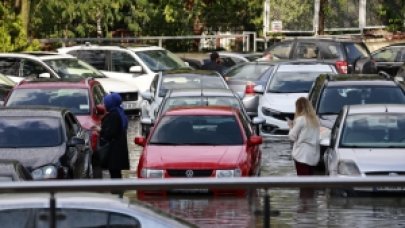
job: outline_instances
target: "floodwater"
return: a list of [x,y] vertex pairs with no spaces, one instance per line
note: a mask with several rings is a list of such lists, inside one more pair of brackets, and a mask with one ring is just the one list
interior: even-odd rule
[[[270,217],[271,227],[381,227],[405,227],[405,197],[395,196],[372,197],[368,196],[358,197],[341,197],[331,196],[323,189],[315,191],[315,196],[311,198],[301,198],[298,189],[276,189],[269,191],[272,212]],[[185,195],[167,198],[149,199],[144,201],[175,216],[182,218],[200,227],[263,227],[263,192],[259,192],[257,197],[216,197]],[[267,139],[263,145],[262,164],[261,176],[295,176],[294,164],[291,158],[291,144],[287,141],[283,140]],[[140,153],[140,148],[134,145],[133,140],[135,136],[139,134],[137,119],[131,119],[128,139],[131,162],[131,168],[135,171]]]

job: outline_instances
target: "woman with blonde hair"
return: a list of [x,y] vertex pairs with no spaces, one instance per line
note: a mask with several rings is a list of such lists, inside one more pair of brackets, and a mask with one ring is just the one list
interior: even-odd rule
[[295,103],[296,109],[294,119],[294,121],[287,121],[290,128],[289,134],[289,138],[294,142],[292,152],[292,156],[294,160],[297,173],[298,176],[305,175],[313,175],[314,168],[319,161],[320,157],[319,140],[320,131],[319,121],[311,104],[308,99],[304,97],[299,97]]

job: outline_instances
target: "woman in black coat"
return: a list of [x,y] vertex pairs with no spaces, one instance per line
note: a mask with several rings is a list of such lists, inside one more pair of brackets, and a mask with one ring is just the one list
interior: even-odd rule
[[107,159],[102,163],[103,167],[109,170],[111,178],[121,178],[121,170],[128,170],[130,166],[129,165],[129,158],[127,140],[127,134],[128,120],[121,105],[122,101],[121,96],[116,93],[112,93],[105,96],[103,101],[106,109],[107,113],[102,119],[100,135],[102,141],[110,143],[109,150],[107,155]]

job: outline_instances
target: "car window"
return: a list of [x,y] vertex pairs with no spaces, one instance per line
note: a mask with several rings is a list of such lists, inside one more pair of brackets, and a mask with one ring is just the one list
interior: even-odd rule
[[99,70],[108,70],[106,58],[106,51],[102,50],[98,50],[94,49],[95,50],[77,50],[74,52],[68,52],[68,54],[71,54],[84,61],[88,63],[94,67]]
[[178,144],[197,145],[243,145],[243,138],[241,130],[235,116],[221,116],[211,115],[207,116],[203,115],[198,116],[164,116],[159,122],[151,137],[150,144],[165,144],[174,145]]
[[130,73],[129,72],[130,67],[135,66],[139,66],[139,64],[134,58],[134,57],[129,54],[122,51],[111,51],[111,71],[126,73]]
[[226,73],[225,77],[229,80],[234,80],[251,81],[255,81],[259,80],[263,73],[268,69],[274,66],[270,65],[260,64],[247,64],[245,65],[240,65],[233,68],[228,72]]
[[63,78],[81,77],[90,78],[88,77],[99,78],[105,78],[105,76],[99,71],[92,66],[83,61],[80,60],[75,58],[56,58],[58,59],[54,59],[44,60],[44,62],[54,70],[59,76]]
[[204,97],[200,96],[198,97],[173,97],[165,99],[164,103],[162,103],[162,105],[160,113],[164,112],[172,108],[182,106],[202,106],[200,105],[210,106],[214,105],[223,106],[235,107],[236,108],[241,109],[240,103],[238,99],[234,97],[223,97],[219,96],[215,97]]
[[359,43],[344,43],[344,45],[346,52],[347,58],[350,63],[352,63],[356,60],[360,58],[370,57],[369,56],[369,54],[365,46]]
[[294,42],[283,42],[276,44],[270,47],[270,51],[274,57],[281,59],[289,59],[291,50],[293,43]]
[[330,42],[319,42],[318,45],[319,58],[322,59],[339,59],[343,58],[343,55],[339,44],[338,43]]
[[296,50],[295,57],[299,59],[317,59],[318,57],[318,51],[319,51],[315,43],[298,42],[297,45]]
[[387,48],[388,49],[381,50],[381,51],[374,54],[373,57],[376,61],[385,62],[392,62],[396,61],[396,57],[397,57],[399,51],[400,51],[399,49]]
[[16,58],[0,58],[0,73],[1,73],[5,75],[17,77],[19,76],[19,74],[20,60]]
[[26,59],[24,61],[23,59],[21,63],[22,65],[22,74],[24,78],[31,77],[35,78],[39,77],[40,74],[44,73],[49,72],[45,67],[40,64],[30,60]]
[[136,53],[142,60],[152,71],[157,72],[159,71],[175,69],[188,68],[184,61],[183,61],[178,57],[174,54],[167,50],[150,50],[146,51],[136,51]]
[[266,92],[273,93],[308,93],[313,83],[318,76],[323,73],[328,73],[326,72],[278,72],[272,77]]
[[55,88],[46,88],[42,89],[17,89],[13,90],[5,106],[21,106],[28,105],[53,106],[67,108],[73,113],[77,115],[88,115],[90,112],[89,94],[87,89]]
[[346,87],[326,87],[321,95],[320,100],[318,112],[319,115],[328,114],[337,114],[341,109],[344,105],[363,104],[405,104],[405,97],[403,91],[399,87],[389,86],[350,86]]
[[405,130],[405,116],[402,114],[397,114],[386,112],[387,113],[371,114],[355,114],[347,116],[342,133],[340,147],[363,147],[370,148],[368,147],[387,148],[405,148],[405,137],[402,135]]
[[405,48],[403,48],[400,52],[399,61],[401,62],[405,62]]
[[164,97],[168,90],[177,89],[188,89],[211,88],[216,88],[221,89],[228,88],[224,80],[220,75],[216,76],[196,75],[191,74],[189,75],[182,75],[176,76],[162,77],[161,83],[159,91],[159,96]]
[[[86,227],[90,228],[105,227],[135,228],[141,227],[140,221],[136,218],[125,214],[94,209],[68,208],[58,208],[56,211],[56,227]],[[19,208],[17,209],[6,209],[0,211],[0,220],[3,228],[26,227],[27,224],[37,224],[33,227],[49,227],[49,210],[40,208]]]
[[0,148],[18,148],[41,147],[52,147],[60,145],[62,142],[63,138],[61,130],[61,124],[58,118],[44,117],[36,117],[34,116],[29,118],[23,117],[13,117],[3,116],[0,120]]

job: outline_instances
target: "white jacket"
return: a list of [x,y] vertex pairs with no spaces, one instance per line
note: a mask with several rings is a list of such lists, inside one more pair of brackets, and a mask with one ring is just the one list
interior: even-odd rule
[[289,137],[294,143],[293,147],[292,154],[293,159],[299,162],[307,164],[313,166],[317,165],[320,158],[320,152],[319,139],[320,131],[319,127],[315,128],[307,123],[305,116],[298,116],[294,121],[293,127],[289,130]]

